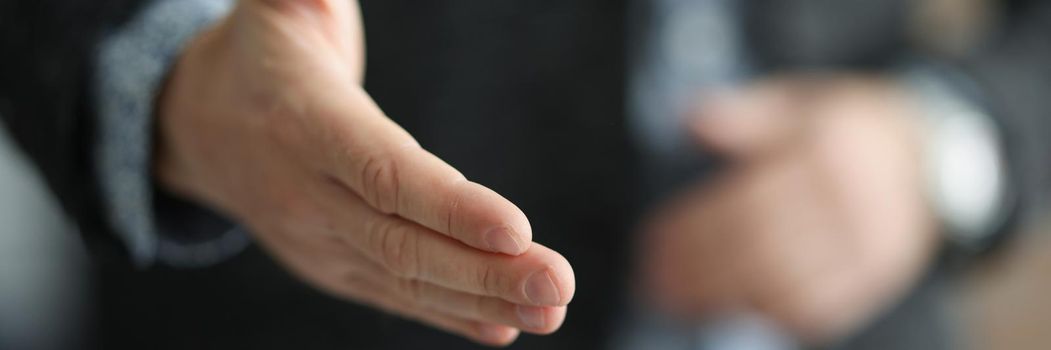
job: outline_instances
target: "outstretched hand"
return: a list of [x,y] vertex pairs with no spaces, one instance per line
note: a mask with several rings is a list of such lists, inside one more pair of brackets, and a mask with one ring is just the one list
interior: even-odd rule
[[358,6],[352,1],[304,0],[243,0],[220,24],[197,37],[180,57],[157,107],[159,136],[156,172],[160,182],[167,188],[227,214],[246,225],[264,247],[302,280],[338,297],[373,306],[486,344],[499,345],[511,343],[521,330],[533,333],[551,333],[561,325],[575,288],[573,272],[567,260],[553,250],[532,242],[532,232],[527,218],[515,205],[490,189],[466,179],[460,172],[425,150],[404,130],[383,114],[363,88],[364,46]]

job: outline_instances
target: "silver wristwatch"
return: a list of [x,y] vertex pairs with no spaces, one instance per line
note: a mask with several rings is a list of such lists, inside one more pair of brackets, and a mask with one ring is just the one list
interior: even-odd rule
[[937,75],[934,71],[915,70],[906,74],[906,82],[921,108],[923,160],[924,172],[928,197],[932,208],[944,226],[944,231],[950,243],[975,251],[982,250],[1003,224],[1009,212],[1007,167],[997,123],[982,108],[942,75]]

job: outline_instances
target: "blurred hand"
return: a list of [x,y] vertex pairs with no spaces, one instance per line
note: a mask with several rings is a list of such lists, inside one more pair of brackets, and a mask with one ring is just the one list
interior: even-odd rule
[[844,336],[902,294],[922,273],[938,242],[933,221],[923,199],[917,131],[918,119],[901,90],[890,82],[873,78],[841,77],[795,77],[763,82],[718,98],[700,113],[693,126],[701,143],[727,159],[730,166],[715,179],[684,192],[652,217],[644,270],[659,304],[684,317],[708,317],[739,309],[761,312],[806,342],[818,343]]
[[221,24],[197,37],[182,54],[159,101],[157,177],[169,189],[227,213],[249,227],[260,243],[291,271],[310,284],[336,296],[389,311],[486,344],[500,345],[512,342],[520,330],[547,334],[559,328],[575,289],[572,268],[560,254],[531,241],[531,229],[525,216],[517,207],[493,191],[465,179],[461,173],[426,151],[405,131],[384,115],[361,86],[364,58],[362,29],[356,2],[331,0],[244,0]]

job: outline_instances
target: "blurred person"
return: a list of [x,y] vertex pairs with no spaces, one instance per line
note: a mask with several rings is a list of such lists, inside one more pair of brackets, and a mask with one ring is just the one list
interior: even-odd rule
[[[910,43],[904,26],[917,5],[902,1],[696,1],[452,2],[443,4],[373,1],[357,2],[313,0],[196,1],[158,0],[105,3],[7,1],[0,12],[3,40],[0,114],[80,227],[96,258],[101,288],[99,342],[104,347],[469,347],[465,340],[388,318],[372,307],[487,345],[508,345],[522,332],[553,335],[522,338],[514,344],[526,348],[595,348],[620,337],[618,325],[626,318],[628,333],[644,329],[630,304],[686,327],[740,312],[755,314],[803,345],[833,345],[854,334],[864,346],[865,327],[916,284],[942,250],[971,255],[1002,239],[1017,216],[1035,207],[1046,169],[1046,78],[1048,5],[1022,1],[1004,3],[1005,17],[990,41],[960,59],[927,54]],[[625,341],[644,348],[703,347],[695,339],[651,338],[642,333]],[[333,298],[318,295],[283,275],[283,269]],[[869,346],[900,347],[894,334]],[[248,242],[257,242],[281,267],[273,264]],[[363,27],[368,34],[367,71]]]
[[[680,332],[694,347],[728,342],[750,348],[789,348],[810,344],[856,347],[932,348],[951,347],[953,342],[938,340],[939,325],[924,325],[926,333],[899,327],[895,340],[843,340],[878,317],[908,317],[927,306],[906,305],[894,311],[901,297],[923,277],[937,279],[946,260],[966,259],[992,247],[1009,232],[1023,209],[1032,209],[1045,186],[1046,161],[1041,160],[1047,149],[1038,136],[1023,137],[1023,128],[1037,134],[1048,129],[1040,107],[1018,100],[1025,93],[1035,102],[1049,90],[1046,81],[1022,79],[1013,69],[1036,71],[1015,61],[1038,60],[1047,43],[1037,31],[1049,20],[1031,7],[1024,18],[1021,2],[1002,9],[988,2],[902,2],[897,10],[888,2],[789,2],[648,1],[646,15],[636,22],[631,97],[635,125],[651,164],[651,193],[673,192],[645,222],[640,277],[665,313],[714,328]],[[718,170],[691,186],[691,168],[705,168],[691,157],[701,147],[720,163]],[[989,33],[991,13],[1004,10],[1016,16],[999,19],[999,28]]]

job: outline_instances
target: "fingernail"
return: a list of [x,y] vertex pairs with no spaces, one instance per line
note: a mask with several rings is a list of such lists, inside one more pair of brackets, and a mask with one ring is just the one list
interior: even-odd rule
[[503,253],[511,255],[518,255],[520,252],[520,246],[514,239],[508,229],[501,227],[489,231],[486,235],[486,241],[489,245],[489,249],[495,252]]
[[531,328],[540,329],[545,327],[545,319],[543,309],[539,307],[526,306],[522,305],[518,305],[516,310],[519,318],[522,323]]
[[552,278],[549,271],[545,270],[535,273],[528,279],[525,288],[527,298],[536,305],[556,305],[562,300]]

